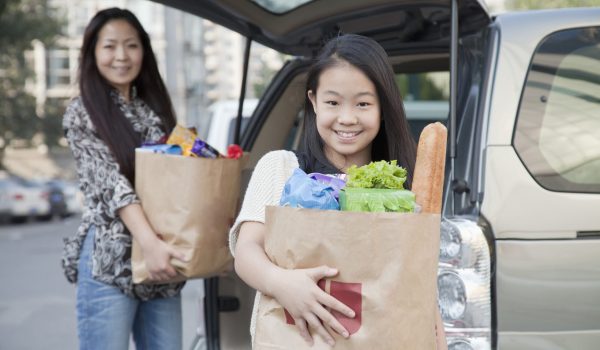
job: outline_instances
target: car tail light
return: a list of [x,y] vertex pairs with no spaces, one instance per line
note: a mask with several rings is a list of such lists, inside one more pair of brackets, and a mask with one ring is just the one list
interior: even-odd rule
[[23,194],[19,193],[15,194],[13,196],[14,201],[15,200],[23,200],[24,198]]
[[49,193],[47,192],[42,192],[40,196],[42,199],[46,199],[47,200],[49,196]]
[[464,219],[453,218],[443,220],[441,226],[440,259],[438,274],[438,301],[445,327],[449,350],[491,350],[491,296],[490,292],[491,266],[490,250],[482,229],[475,222]]

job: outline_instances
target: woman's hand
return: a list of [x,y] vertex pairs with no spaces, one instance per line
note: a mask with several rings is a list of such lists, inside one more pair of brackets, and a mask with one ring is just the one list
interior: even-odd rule
[[157,282],[167,281],[177,276],[177,272],[171,264],[171,257],[185,262],[185,256],[164,242],[153,229],[147,219],[142,209],[141,204],[135,204],[131,204],[119,209],[118,213],[124,223],[131,233],[134,239],[136,239],[142,249],[142,251],[150,279]]
[[170,280],[177,276],[177,272],[170,262],[172,258],[178,259],[185,262],[185,256],[156,236],[154,240],[151,239],[141,245],[145,263],[151,280],[158,282]]
[[326,308],[340,312],[348,317],[352,318],[356,315],[353,310],[318,287],[317,282],[323,278],[336,276],[338,272],[336,269],[325,266],[320,266],[315,268],[290,270],[278,270],[271,278],[270,294],[287,310],[292,317],[302,337],[312,346],[314,341],[309,331],[310,326],[327,343],[332,346],[336,345],[334,339],[324,325],[328,326],[336,332],[346,338],[350,335],[342,325]]

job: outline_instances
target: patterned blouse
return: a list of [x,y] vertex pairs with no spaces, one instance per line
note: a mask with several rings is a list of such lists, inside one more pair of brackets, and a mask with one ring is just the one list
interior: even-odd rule
[[[67,108],[63,118],[63,128],[76,162],[80,188],[84,194],[85,202],[81,224],[73,237],[65,238],[65,246],[62,263],[67,279],[74,284],[77,280],[78,264],[81,247],[91,225],[96,226],[96,231],[92,256],[92,275],[94,279],[117,287],[127,295],[144,300],[177,295],[185,283],[144,285],[132,283],[131,259],[132,236],[118,215],[119,209],[139,201],[130,182],[119,172],[119,167],[107,145],[100,139],[80,97],[75,97]],[[120,94],[113,90],[111,95],[133,127],[141,136],[142,142],[158,141],[164,134],[160,127],[161,120],[141,99],[136,97],[134,88],[131,101],[127,103]]]

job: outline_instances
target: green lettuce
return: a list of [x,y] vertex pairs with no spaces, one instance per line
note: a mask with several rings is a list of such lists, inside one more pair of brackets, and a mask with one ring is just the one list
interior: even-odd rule
[[341,210],[346,211],[371,212],[413,212],[415,205],[415,196],[411,191],[400,189],[380,189],[346,188],[340,192],[339,198]]
[[402,189],[407,177],[407,170],[397,165],[396,159],[389,162],[384,161],[372,162],[366,165],[359,167],[352,165],[347,171],[347,178],[346,187],[355,188],[370,188],[393,189]]

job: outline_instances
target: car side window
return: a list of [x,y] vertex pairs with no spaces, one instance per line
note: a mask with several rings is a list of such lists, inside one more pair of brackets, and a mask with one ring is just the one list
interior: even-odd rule
[[513,142],[516,151],[530,173],[540,185],[549,190],[567,192],[600,193],[600,27],[586,27],[555,32],[542,41],[534,54],[521,100]]
[[422,130],[427,124],[440,121],[445,124],[448,117],[449,105],[449,71],[436,71],[434,72],[406,73],[399,73],[395,75],[396,82],[402,97],[406,115],[412,134],[417,141]]

